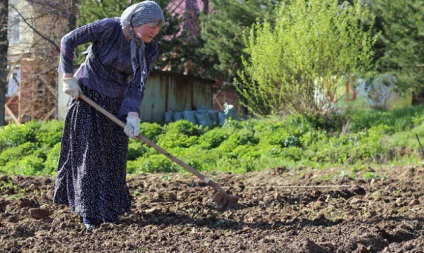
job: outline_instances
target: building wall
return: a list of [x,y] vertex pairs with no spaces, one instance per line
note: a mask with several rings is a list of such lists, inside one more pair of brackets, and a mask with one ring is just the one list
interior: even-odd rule
[[[159,71],[153,71],[147,81],[143,100],[140,109],[140,117],[143,122],[149,122],[164,123],[164,113],[169,110],[177,111],[188,110],[196,110],[203,106],[207,108],[212,108],[213,105],[212,100],[212,86],[214,81],[208,79],[204,79],[172,73]],[[62,80],[61,75],[59,75],[58,86],[59,84],[58,93],[58,121],[64,121],[66,114],[66,105],[68,100],[68,96],[62,92]]]
[[15,82],[14,79],[9,78],[9,83],[12,83],[10,91],[15,91],[7,93],[7,104],[6,120],[13,120],[18,123],[22,123],[29,119],[35,119],[44,120],[57,118],[57,112],[55,108],[57,107],[57,88],[56,84],[57,76],[57,60],[60,40],[66,30],[67,24],[67,0],[47,1],[9,0],[9,35],[12,39],[10,40],[8,53],[8,65],[10,69],[9,77],[12,77],[12,72],[16,72],[19,80]]
[[[9,12],[10,25],[14,25],[16,21],[17,23],[16,17],[19,21],[19,39],[17,42],[13,42],[9,43],[8,55],[19,55],[29,53],[32,45],[33,45],[33,32],[31,28],[19,17],[18,13],[14,9],[10,7]],[[22,16],[26,17],[26,21],[31,25],[33,25],[33,18],[29,18],[33,16],[33,9],[27,1],[21,0],[13,0],[9,2],[9,6],[15,6],[21,14]]]

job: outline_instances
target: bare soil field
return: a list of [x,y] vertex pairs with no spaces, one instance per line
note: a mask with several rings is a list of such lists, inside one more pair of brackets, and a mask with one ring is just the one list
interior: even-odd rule
[[191,175],[173,174],[150,174],[128,175],[128,183],[133,200],[131,212],[122,216],[119,224],[104,223],[96,230],[86,230],[80,222],[80,218],[71,212],[68,207],[52,204],[54,177],[29,177],[0,175],[0,252],[213,252],[361,252],[424,252],[424,167],[393,167],[382,169],[366,169],[357,173],[355,178],[350,177],[341,169],[319,170],[296,168],[279,168],[243,174],[225,174],[208,175],[225,189],[241,198],[237,207],[231,210],[221,211],[212,209],[205,204],[213,195],[213,189]]

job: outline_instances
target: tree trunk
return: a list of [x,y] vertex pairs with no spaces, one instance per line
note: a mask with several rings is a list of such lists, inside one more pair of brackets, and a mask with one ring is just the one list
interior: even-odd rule
[[67,29],[68,31],[69,32],[75,29],[76,29],[77,21],[77,16],[76,18],[77,13],[77,9],[79,4],[79,0],[70,0],[70,14],[68,19],[69,21]]
[[7,84],[7,64],[8,42],[7,34],[8,28],[8,1],[3,1],[0,4],[0,55],[3,57],[0,57],[0,126],[5,125],[5,96]]
[[202,11],[204,15],[208,15],[209,13],[209,0],[202,0],[203,4],[203,8]]

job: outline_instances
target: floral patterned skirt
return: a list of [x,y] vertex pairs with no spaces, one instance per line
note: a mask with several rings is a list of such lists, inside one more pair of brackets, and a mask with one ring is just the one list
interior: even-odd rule
[[[53,203],[69,205],[73,212],[84,217],[91,217],[106,220],[116,220],[118,216],[130,211],[131,200],[126,181],[126,163],[129,140],[122,128],[81,99],[69,99],[58,165]],[[113,98],[102,95],[88,88],[82,86],[83,93],[112,114],[117,115],[122,102],[122,98]]]

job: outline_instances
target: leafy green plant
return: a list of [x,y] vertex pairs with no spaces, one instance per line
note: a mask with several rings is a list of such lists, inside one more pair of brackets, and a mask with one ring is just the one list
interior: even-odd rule
[[[224,126],[205,130],[186,121],[167,125],[144,123],[145,133],[152,139],[156,139],[158,144],[170,153],[200,171],[228,171],[239,173],[281,166],[325,168],[336,166],[347,166],[352,169],[387,164],[421,164],[421,152],[416,136],[424,137],[423,111],[424,106],[413,106],[413,107],[384,112],[376,111],[377,118],[372,113],[356,114],[352,119],[350,127],[344,132],[313,127],[304,117],[298,116],[260,118],[243,121],[227,121]],[[34,175],[54,175],[57,168],[60,149],[60,137],[63,130],[63,123],[52,121],[50,122],[30,122],[26,125],[10,125],[0,128],[0,137],[2,148],[0,155],[0,172],[11,174]],[[186,170],[143,142],[130,139],[128,151],[127,173],[158,172],[181,172]],[[401,124],[394,119],[408,114],[411,119],[402,120]]]
[[211,130],[206,132],[202,135],[199,137],[198,142],[201,147],[207,149],[212,149],[217,147],[232,134],[231,129],[227,127],[223,128],[215,128]]
[[203,129],[200,125],[196,125],[186,120],[177,120],[179,121],[172,122],[165,126],[165,131],[167,132],[176,133],[188,136],[198,136],[202,134],[203,133]]
[[146,158],[142,157],[141,157],[135,161],[127,164],[127,169],[132,173],[160,173],[164,172],[166,173],[173,172],[177,172],[178,170],[178,165],[173,162],[166,157],[161,154],[156,154],[158,155],[152,155]]
[[134,160],[135,160],[139,157],[145,155],[145,154],[148,150],[145,144],[144,144],[140,141],[131,139],[129,143],[127,159],[131,161]]
[[18,145],[19,146],[9,148],[3,151],[0,155],[0,166],[4,166],[9,162],[15,162],[22,159],[24,157],[33,153],[37,148],[36,143],[26,142],[25,143]]
[[46,154],[40,151],[36,151],[29,155],[23,157],[17,160],[15,160],[7,162],[5,166],[3,167],[5,172],[9,174],[16,174],[33,176],[40,175],[44,168],[44,163],[46,159]]
[[253,131],[249,129],[244,128],[234,133],[221,143],[221,144],[217,149],[221,150],[228,153],[232,152],[235,149],[239,146],[244,145],[254,145],[260,142],[259,141],[259,140],[255,135]]
[[189,136],[173,131],[172,132],[168,132],[165,134],[158,136],[158,145],[165,149],[170,149],[174,148],[181,147],[187,148],[197,143],[197,136]]
[[38,130],[35,134],[35,139],[36,137],[37,142],[44,145],[45,144],[51,147],[52,147],[62,140],[61,139],[64,125],[63,124],[63,123],[56,120],[52,120],[41,123],[40,124],[39,122],[40,126]]
[[140,133],[152,141],[155,142],[157,141],[157,136],[158,136],[164,132],[164,130],[162,126],[157,123],[153,123],[143,122],[140,126]]
[[41,174],[46,175],[54,175],[56,172],[58,164],[60,150],[61,144],[62,143],[58,142],[49,150],[46,158],[44,164],[44,168],[41,173]]
[[41,126],[37,121],[31,121],[27,123],[22,125],[10,124],[6,126],[0,128],[0,150],[2,151],[7,148],[17,146],[24,143],[29,142],[33,143],[37,142],[36,136]]

